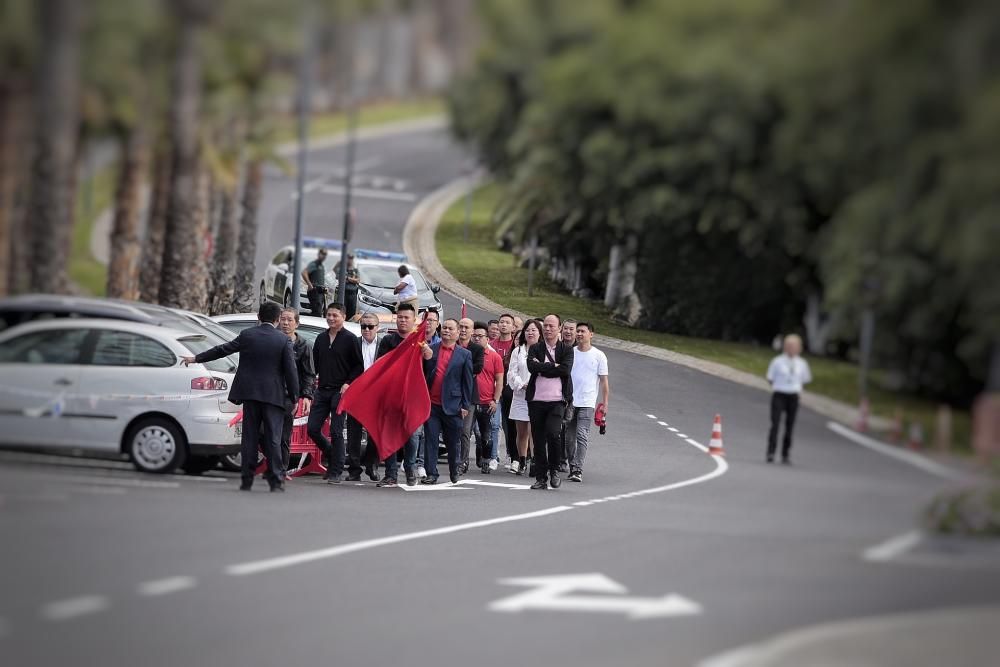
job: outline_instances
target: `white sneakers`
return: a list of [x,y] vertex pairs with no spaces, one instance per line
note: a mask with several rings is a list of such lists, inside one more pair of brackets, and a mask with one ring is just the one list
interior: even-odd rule
[[490,459],[489,464],[489,470],[491,471],[495,471],[499,468],[499,464],[497,459]]
[[419,466],[416,470],[416,477],[421,479],[427,477],[426,471],[424,467],[423,466]]
[[518,460],[512,460],[509,470],[510,474],[517,474],[520,469],[520,465]]

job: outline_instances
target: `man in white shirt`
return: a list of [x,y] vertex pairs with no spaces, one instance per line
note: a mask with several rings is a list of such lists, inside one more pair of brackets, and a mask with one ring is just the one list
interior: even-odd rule
[[786,414],[785,429],[782,450],[782,463],[790,465],[790,452],[792,445],[792,435],[799,402],[799,397],[804,385],[813,381],[808,363],[801,358],[802,340],[798,335],[792,334],[785,337],[783,343],[783,353],[771,361],[766,376],[773,389],[771,405],[771,425],[768,439],[767,462],[773,464],[776,448],[779,425],[782,413]]
[[415,280],[409,271],[407,265],[401,265],[397,268],[400,281],[394,289],[399,304],[406,303],[411,303],[416,311],[419,312],[419,299]]
[[572,372],[574,417],[566,424],[565,439],[570,472],[567,479],[572,482],[582,482],[583,467],[588,448],[590,429],[594,419],[596,405],[602,402],[607,410],[610,397],[607,357],[602,351],[592,346],[593,328],[590,323],[581,322],[576,325],[576,342]]
[[[362,457],[362,448],[363,426],[349,414],[346,421],[348,434],[347,449],[349,468],[349,476],[346,481],[360,481],[362,466],[371,481],[379,481],[379,476],[377,470],[379,464],[376,449],[370,439]],[[371,313],[365,313],[360,317],[361,335],[358,341],[361,349],[364,371],[368,370],[374,363],[380,341],[378,333],[379,320],[377,316]]]

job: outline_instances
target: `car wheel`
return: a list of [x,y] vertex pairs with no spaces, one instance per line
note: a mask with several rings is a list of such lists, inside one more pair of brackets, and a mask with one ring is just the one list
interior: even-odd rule
[[237,453],[222,456],[220,460],[220,464],[223,469],[230,472],[241,472],[241,455]]
[[283,302],[283,307],[287,308],[291,306],[291,291],[286,291],[284,295]]
[[264,305],[267,301],[267,296],[265,284],[262,280],[260,285],[259,298],[259,304],[260,306]]
[[[235,453],[237,454],[226,455],[221,458],[220,462],[223,469],[232,472],[242,472],[242,457],[240,453]],[[258,465],[265,459],[262,453],[258,452]]]
[[186,459],[187,447],[183,432],[173,423],[161,417],[151,417],[138,422],[130,428],[126,436],[126,452],[130,456],[135,467],[142,472],[157,473],[168,473],[183,465]]
[[196,476],[213,469],[216,468],[220,460],[218,456],[201,456],[199,457],[189,457],[182,467],[186,474]]

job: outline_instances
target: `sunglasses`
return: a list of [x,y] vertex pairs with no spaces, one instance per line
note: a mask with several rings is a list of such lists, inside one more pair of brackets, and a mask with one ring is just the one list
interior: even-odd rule
[[372,330],[377,328],[377,325],[364,324],[359,327],[363,330]]

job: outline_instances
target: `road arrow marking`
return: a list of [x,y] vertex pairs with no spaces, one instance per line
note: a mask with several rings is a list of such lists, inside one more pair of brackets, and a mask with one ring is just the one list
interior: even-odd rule
[[443,482],[438,484],[430,485],[418,484],[414,486],[410,486],[402,484],[396,487],[408,492],[440,491],[457,490],[472,490],[461,486],[447,482]]
[[[599,573],[502,579],[497,582],[502,585],[531,587],[532,590],[495,601],[488,606],[493,612],[516,613],[528,610],[611,613],[624,614],[631,620],[696,615],[703,611],[698,603],[676,594],[669,594],[659,598],[628,597],[625,586]],[[576,592],[599,593],[604,595],[572,595]]]

